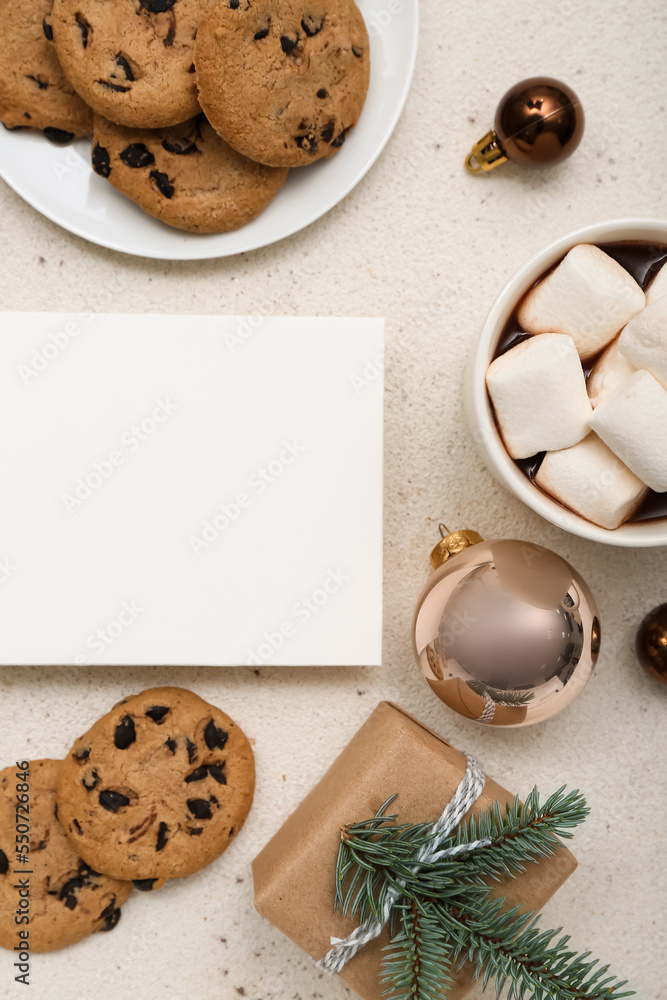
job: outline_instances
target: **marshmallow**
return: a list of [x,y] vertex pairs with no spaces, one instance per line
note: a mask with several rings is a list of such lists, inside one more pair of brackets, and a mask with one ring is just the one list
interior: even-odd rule
[[652,489],[658,492],[667,492],[667,391],[649,372],[641,370],[636,372],[619,385],[595,410],[589,422],[590,426],[627,467]]
[[646,300],[647,304],[651,304],[661,297],[667,295],[667,263],[665,263],[654,277],[646,290]]
[[617,337],[600,356],[592,368],[587,383],[588,392],[591,403],[594,408],[618,385],[636,370],[635,366],[619,351],[619,341]]
[[518,310],[518,321],[526,331],[536,334],[552,332],[571,335],[583,360],[592,357],[611,341],[632,317],[644,307],[646,297],[639,285],[623,267],[596,246],[581,244],[574,247],[557,267],[528,292]]
[[606,529],[615,529],[634,513],[648,492],[647,488],[595,434],[591,433],[582,441],[570,448],[546,454],[535,477],[536,484],[561,504],[569,508],[582,517]]
[[493,361],[487,371],[486,382],[504,442],[509,453],[514,459],[526,458],[542,451],[566,448],[580,441],[588,432],[587,423],[592,413],[582,368],[573,339],[559,334],[546,334],[525,340]]
[[646,369],[667,388],[667,295],[657,298],[627,324],[620,336],[619,347],[623,353],[636,368]]

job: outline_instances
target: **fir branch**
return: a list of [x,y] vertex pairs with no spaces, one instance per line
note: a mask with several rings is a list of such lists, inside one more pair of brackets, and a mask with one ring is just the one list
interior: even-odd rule
[[398,908],[402,913],[401,928],[384,951],[382,974],[380,980],[382,984],[391,983],[390,987],[382,995],[394,1000],[446,1000],[446,990],[452,981],[449,972],[451,967],[452,949],[442,935],[439,923],[430,906],[418,906],[414,901]]
[[444,844],[443,849],[468,843],[480,839],[491,838],[489,846],[471,856],[468,868],[469,875],[497,877],[525,871],[525,862],[534,862],[554,854],[563,840],[571,839],[574,829],[586,819],[589,809],[583,796],[577,789],[567,794],[564,785],[540,806],[538,789],[534,787],[522,805],[517,796],[511,805],[506,804],[504,817],[498,803],[494,803],[491,810],[461,824],[452,839],[452,844]]
[[468,680],[466,683],[475,693],[483,697],[488,696],[494,703],[502,706],[515,707],[523,707],[529,704],[534,698],[534,693],[529,691],[511,691],[494,689],[479,681]]
[[[579,791],[567,792],[562,787],[541,805],[535,788],[522,805],[517,798],[502,811],[498,805],[465,823],[439,845],[440,849],[428,864],[415,865],[413,858],[423,845],[433,842],[433,823],[397,824],[397,815],[386,812],[397,797],[390,797],[371,819],[343,828],[336,870],[336,908],[357,916],[362,924],[371,914],[381,920],[388,890],[395,887],[402,896],[390,914],[391,943],[384,960],[382,982],[392,984],[385,995],[394,1000],[446,1000],[452,962],[472,962],[485,987],[493,977],[499,994],[508,985],[507,1000],[521,1000],[528,992],[534,1000],[618,1000],[635,994],[621,991],[627,983],[607,974],[608,967],[568,949],[568,936],[554,941],[559,931],[539,932],[532,914],[522,912],[519,906],[505,911],[505,899],[492,897],[489,880],[523,871],[526,864],[552,855],[589,813],[586,803]],[[484,847],[451,854],[445,852],[478,841],[484,841]]]
[[497,802],[489,812],[472,818],[441,844],[441,852],[480,839],[490,839],[490,844],[483,850],[436,858],[433,863],[415,868],[411,860],[419,848],[432,839],[433,823],[396,825],[396,815],[385,815],[396,797],[389,798],[371,819],[346,826],[342,833],[336,872],[336,904],[347,914],[357,915],[362,923],[370,913],[379,917],[385,892],[390,885],[398,886],[408,897],[417,898],[431,895],[454,900],[468,884],[471,897],[484,893],[486,880],[523,872],[526,864],[554,854],[561,841],[572,837],[572,829],[585,820],[589,810],[583,797],[577,790],[566,794],[562,787],[540,806],[538,789],[533,789],[522,805],[516,797],[512,804],[506,804],[504,816]]
[[475,914],[457,911],[441,903],[435,905],[440,931],[453,946],[453,962],[460,958],[459,967],[468,961],[475,964],[475,978],[482,977],[483,989],[494,976],[497,997],[508,986],[507,1000],[522,999],[527,991],[533,1000],[617,1000],[634,995],[632,991],[620,992],[627,983],[608,973],[609,965],[599,966],[598,959],[589,960],[589,952],[579,954],[568,947],[570,938],[566,935],[554,941],[561,932],[561,928],[543,932],[536,926],[540,916],[522,911],[520,905],[505,911],[503,897],[486,900]]

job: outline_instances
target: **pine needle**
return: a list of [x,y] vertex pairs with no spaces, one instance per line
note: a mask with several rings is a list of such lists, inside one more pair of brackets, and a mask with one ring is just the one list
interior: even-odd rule
[[[577,790],[568,793],[563,786],[541,805],[536,787],[521,804],[517,797],[502,810],[498,802],[487,812],[471,818],[443,841],[432,862],[416,866],[413,859],[419,849],[433,840],[433,823],[398,824],[398,815],[387,813],[397,796],[391,796],[369,820],[348,825],[342,830],[336,870],[335,905],[346,915],[355,915],[362,924],[370,915],[381,918],[388,890],[397,888],[401,895],[390,916],[391,943],[385,950],[381,979],[388,1000],[446,1000],[452,970],[470,961],[484,988],[493,981],[498,997],[506,990],[506,1000],[617,1000],[635,995],[587,953],[576,953],[559,930],[540,931],[537,917],[518,906],[506,908],[505,898],[492,896],[492,884],[502,876],[517,876],[530,864],[552,855],[589,813],[584,797]],[[447,856],[446,851],[479,840],[490,841],[484,847]]]

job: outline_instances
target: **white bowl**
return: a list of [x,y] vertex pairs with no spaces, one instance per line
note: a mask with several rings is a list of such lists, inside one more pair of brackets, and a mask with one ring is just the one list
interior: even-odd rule
[[630,240],[652,242],[667,245],[667,220],[635,218],[594,223],[572,232],[554,241],[532,256],[509,278],[496,299],[486,319],[479,339],[472,353],[465,378],[464,405],[469,426],[488,468],[512,493],[551,523],[580,537],[604,543],[632,547],[642,547],[667,545],[667,518],[641,523],[630,523],[613,530],[602,528],[566,509],[543,493],[520,471],[506,451],[494,419],[485,383],[486,371],[495,353],[499,338],[511,314],[522,297],[538,278],[559,261],[574,246],[580,243],[610,243]]

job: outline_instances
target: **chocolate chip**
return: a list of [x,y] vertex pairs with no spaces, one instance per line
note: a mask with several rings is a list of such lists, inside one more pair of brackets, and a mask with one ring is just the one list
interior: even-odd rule
[[207,724],[204,731],[204,736],[207,747],[211,750],[217,748],[223,750],[228,739],[228,733],[221,728],[217,727],[211,719]]
[[23,130],[27,127],[23,126],[12,126],[6,125],[3,121],[2,124],[5,129],[6,130],[10,132],[16,131]]
[[175,740],[169,737],[164,744],[168,749],[173,756],[176,752],[177,745]]
[[168,177],[165,173],[158,170],[154,170],[150,172],[150,176],[159,192],[165,197],[169,199],[174,195],[174,188]]
[[38,842],[33,846],[31,844],[31,852],[34,853],[39,852],[43,850],[47,847],[49,839],[49,832],[47,829],[47,837],[43,839]]
[[318,144],[317,138],[313,136],[304,135],[302,136],[296,136],[295,141],[298,147],[307,152],[313,153],[317,150]]
[[156,844],[156,851],[159,852],[167,845],[167,834],[169,831],[169,827],[165,822],[161,822],[158,829]]
[[228,837],[230,837],[234,834],[235,828],[236,827],[232,826],[229,831]]
[[282,49],[284,53],[288,55],[292,53],[298,44],[298,35],[296,32],[288,35],[282,35],[280,39]]
[[109,177],[111,172],[110,157],[107,149],[96,143],[92,150],[92,165],[95,172],[99,175],[105,178]]
[[82,835],[83,832],[81,827],[76,817],[73,821],[73,825],[74,825],[79,835]]
[[185,777],[185,782],[188,783],[197,782],[203,780],[207,777],[209,769],[206,765],[202,765]]
[[101,877],[99,872],[94,870],[84,862],[80,861],[78,869],[81,877],[86,885],[91,879],[93,879]]
[[261,40],[267,37],[269,33],[269,26],[256,32],[254,36],[254,40]]
[[154,885],[157,880],[156,878],[149,878],[143,879],[133,880],[133,884],[139,891],[143,892],[147,892],[152,890]]
[[134,73],[130,64],[126,57],[121,54],[123,53],[118,53],[115,58],[116,64],[123,69],[126,79],[133,82],[135,79]]
[[115,908],[111,914],[106,920],[104,926],[100,928],[100,932],[107,932],[113,930],[119,922],[121,918],[121,908]]
[[77,761],[82,761],[86,760],[89,758],[91,750],[88,748],[86,749],[73,751],[73,755]]
[[116,92],[126,93],[130,91],[131,87],[124,86],[117,84],[111,82],[103,79],[100,79],[95,82],[107,89]]
[[203,832],[203,828],[193,828],[189,831],[191,836],[197,836],[202,834]]
[[196,745],[188,738],[186,738],[186,744],[188,756],[189,763],[193,763],[198,757]]
[[308,37],[312,37],[320,32],[324,22],[324,18],[310,15],[304,15],[301,22],[301,26]]
[[187,801],[187,805],[190,812],[196,819],[211,819],[211,807],[209,801],[202,799],[191,799]]
[[131,799],[119,792],[111,790],[103,790],[99,796],[99,802],[102,807],[111,812],[117,813],[120,809],[129,805]]
[[208,766],[208,771],[211,777],[218,783],[222,785],[227,785],[226,776],[224,770],[224,764],[218,764],[214,763],[209,765]]
[[164,139],[162,143],[163,148],[168,152],[178,155],[188,155],[200,152],[193,139],[189,137],[182,137],[184,138],[170,140]]
[[8,858],[4,851],[0,850],[0,875],[3,875],[7,873],[9,868],[9,863]]
[[333,137],[335,128],[335,121],[331,120],[327,124],[320,134],[321,138],[326,142],[330,142]]
[[353,45],[352,47],[352,51],[355,57],[360,58],[363,54],[363,50]]
[[171,16],[171,22],[167,34],[163,40],[163,45],[166,47],[170,47],[173,45],[175,38],[176,23],[175,22],[175,15],[172,11]]
[[229,0],[229,8],[234,10],[239,9],[240,4],[240,0]]
[[37,84],[40,90],[44,90],[48,89],[48,82],[44,81],[33,75],[28,75],[27,78],[30,79]]
[[155,157],[143,143],[132,143],[120,152],[120,158],[128,167],[135,168],[144,168],[155,162]]
[[326,99],[328,95],[328,93],[326,89],[322,88],[317,91],[316,96],[320,99]]
[[104,920],[104,926],[100,928],[100,932],[106,932],[112,930],[118,923],[121,917],[121,912],[120,908],[116,908],[116,899],[114,895],[110,904],[103,910],[98,919],[100,920]]
[[42,24],[43,32],[45,36],[48,41],[53,41],[53,32],[52,27],[50,21],[50,14],[46,14],[43,19]]
[[188,73],[193,74],[196,72],[196,68],[194,64],[195,63],[191,64],[188,70]]
[[344,144],[347,134],[350,130],[351,126],[342,131],[338,136],[331,144],[332,148],[340,148]]
[[43,129],[44,136],[50,141],[57,144],[66,144],[72,141],[74,137],[74,133],[52,127],[47,127]]
[[29,120],[31,120],[32,119],[32,115],[28,112],[24,112],[24,117]]
[[171,9],[177,0],[140,0],[141,6],[142,6],[151,13],[162,13]]
[[66,907],[72,911],[76,908],[78,901],[76,893],[83,885],[83,879],[77,876],[65,882],[58,895],[59,900],[64,902]]
[[91,31],[91,27],[89,23],[81,13],[76,13],[75,20],[80,29],[83,48],[86,49],[88,44],[89,36],[89,32]]
[[158,725],[162,724],[166,716],[170,710],[168,706],[153,706],[145,711],[145,715]]
[[113,912],[115,908],[116,897],[114,896],[111,901],[107,906],[100,914],[98,918],[100,920],[104,920],[108,918]]
[[[114,743],[117,749],[123,750],[126,749],[136,741],[136,730],[134,721],[130,715],[125,715],[116,728],[114,738]],[[132,147],[129,147],[121,153],[121,159],[127,163],[125,156]],[[151,163],[153,158],[151,154],[151,159]]]
[[54,806],[54,815],[56,819],[57,821],[58,819],[58,807],[57,802]]
[[99,776],[97,771],[94,769],[82,779],[82,783],[85,788],[89,791],[94,790],[97,786],[99,782]]

